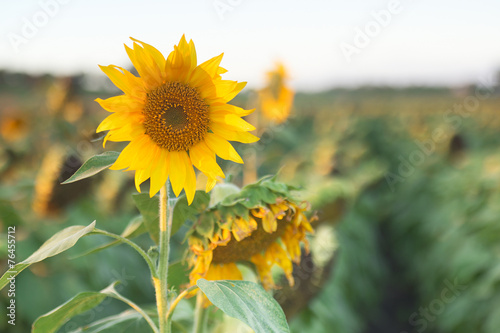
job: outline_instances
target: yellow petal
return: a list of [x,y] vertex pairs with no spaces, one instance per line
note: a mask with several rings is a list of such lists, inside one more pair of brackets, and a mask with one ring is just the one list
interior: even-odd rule
[[189,152],[193,165],[210,178],[210,177],[215,179],[218,176],[225,178],[224,174],[222,170],[216,161],[215,153],[210,149],[204,141],[200,141],[199,143],[192,147],[191,147]]
[[[241,241],[243,239],[247,237],[257,228],[257,224],[256,223],[251,223],[246,221],[242,218],[241,217],[235,219],[231,227],[231,230],[234,237],[237,241]],[[254,222],[256,221],[252,219],[253,221]]]
[[213,133],[207,133],[205,137],[205,141],[210,148],[219,156],[224,159],[233,161],[237,163],[243,163],[243,161],[239,155],[229,142],[217,135]]
[[235,263],[227,263],[223,265],[223,279],[234,280],[243,280],[243,277],[241,271],[240,271]]
[[214,122],[219,123],[223,125],[227,125],[230,129],[242,131],[251,131],[255,130],[255,127],[244,120],[238,116],[232,113],[225,113],[220,112],[216,113],[210,113],[210,119]]
[[120,112],[118,113],[114,113],[105,118],[97,128],[96,133],[107,130],[115,129],[121,127],[125,126],[130,123],[142,123],[144,116],[141,112]]
[[197,57],[196,50],[194,44],[195,43],[191,40],[190,39],[189,46],[189,50],[190,48],[189,54],[190,52],[191,68],[193,71],[197,64]]
[[159,51],[154,47],[144,42],[138,40],[134,38],[130,37],[132,40],[142,45],[144,49],[154,60],[161,71],[164,72],[165,65],[166,61],[164,57],[160,51]]
[[266,251],[265,256],[268,261],[274,262],[283,269],[288,280],[290,285],[292,286],[294,285],[294,281],[292,273],[293,269],[292,261],[291,261],[286,252],[280,245],[276,243],[272,243]]
[[132,97],[138,98],[141,100],[145,100],[146,92],[143,83],[141,79],[133,75],[128,71],[120,67],[112,65],[107,66],[99,66],[101,69],[110,79],[116,86],[126,94]]
[[224,80],[218,79],[209,82],[199,88],[200,94],[202,98],[210,100],[214,100],[225,97],[235,89],[237,85],[237,81],[228,80]]
[[169,153],[170,157],[170,162],[169,173],[170,179],[174,193],[178,197],[181,191],[184,186],[186,177],[186,168],[184,164],[184,160],[181,154],[187,154],[183,151],[172,151]]
[[246,116],[254,112],[256,110],[254,109],[246,110],[242,108],[229,104],[217,104],[215,105],[211,105],[210,108],[210,112],[215,114],[220,113],[224,114],[227,113],[232,113],[240,117]]
[[191,162],[187,154],[181,154],[181,156],[184,160],[184,164],[186,168],[186,180],[184,188],[185,192],[188,202],[189,206],[191,204],[194,198],[196,190],[196,176]]
[[213,189],[217,182],[215,178],[212,178],[208,177],[208,178],[205,191],[206,191],[206,193],[210,192]]
[[112,141],[118,142],[125,141],[131,141],[143,134],[144,134],[144,128],[142,124],[138,123],[130,123],[122,127],[116,129],[110,130],[103,141],[103,148],[107,140]]
[[152,150],[155,144],[155,143],[151,141],[150,137],[148,135],[144,135],[137,139],[137,146],[135,147],[136,153],[132,159],[129,169],[134,170],[147,169],[151,160],[151,155],[153,154]]
[[271,271],[271,265],[267,263],[266,259],[260,254],[257,254],[253,256],[252,255],[251,262],[254,263],[263,286],[266,290],[273,289],[275,286]]
[[[112,170],[119,170],[127,168],[130,170],[135,170],[138,168],[134,168],[134,164],[137,160],[137,153],[140,151],[145,154],[149,151],[149,147],[144,147],[145,137],[147,140],[147,135],[138,138],[130,142],[122,151],[120,155],[113,165],[109,168]],[[142,159],[147,162],[146,158]]]
[[221,90],[223,89],[220,90],[221,94],[224,93],[224,95],[217,95],[217,97],[213,99],[208,99],[212,102],[217,103],[226,103],[233,99],[246,85],[248,83],[244,82],[240,82],[235,85],[235,87],[229,92]]
[[[137,156],[138,148],[142,146],[144,140],[142,137],[133,141],[126,146],[121,153],[118,158],[115,162],[110,168],[112,170],[120,170],[125,168],[134,169],[130,167],[137,160]],[[143,149],[141,159],[146,160],[146,170],[152,161],[154,156],[155,151],[154,146],[148,146]]]
[[262,224],[264,231],[266,231],[268,233],[272,233],[276,231],[277,229],[277,221],[274,215],[270,210],[266,210],[266,214],[262,219]]
[[206,61],[195,68],[192,73],[189,80],[191,85],[194,87],[199,87],[207,84],[211,82],[214,78],[218,76],[219,65],[223,57],[223,53],[218,56],[212,58]]
[[137,170],[135,174],[135,185],[138,192],[141,193],[140,186],[148,177],[147,176],[146,170]]
[[169,170],[169,162],[168,160],[169,156],[169,152],[165,149],[159,148],[159,154],[156,158],[156,162],[154,167],[151,171],[150,192],[150,197],[154,196],[165,184],[168,178]]
[[128,95],[119,95],[103,100],[98,97],[95,101],[99,103],[104,109],[110,112],[142,112],[144,107],[144,103]]
[[225,68],[219,67],[217,71],[217,74],[220,75],[225,73],[228,72]]
[[255,142],[260,139],[254,135],[250,133],[241,131],[236,131],[227,127],[227,126],[217,123],[210,124],[210,129],[216,134],[225,139],[229,141],[235,141],[245,143],[251,143]]
[[114,170],[119,170],[124,169],[129,167],[133,157],[135,155],[135,151],[134,147],[136,146],[137,142],[137,140],[133,140],[135,141],[130,142],[122,151],[115,162],[114,163],[109,169]]
[[[155,145],[153,145],[149,147],[150,151],[150,153],[148,157],[149,161],[148,165],[146,169],[143,169],[145,172],[141,174],[141,181],[145,176],[145,179],[150,178],[153,172],[157,167],[158,159],[161,153],[161,148]],[[156,185],[157,184],[153,184],[151,178],[150,180],[150,197],[151,197],[155,194],[151,192],[151,187],[155,187]]]
[[134,66],[145,83],[145,86],[149,89],[159,86],[162,82],[161,71],[156,62],[139,44],[133,42],[133,49],[129,48],[126,44],[125,48],[128,55]]
[[166,79],[169,81],[177,81],[185,83],[190,76],[196,65],[196,63],[191,62],[196,61],[196,57],[194,44],[191,40],[189,44],[186,41],[185,36],[183,35],[178,45],[174,46],[174,50],[169,55],[166,61],[165,71],[166,75]]

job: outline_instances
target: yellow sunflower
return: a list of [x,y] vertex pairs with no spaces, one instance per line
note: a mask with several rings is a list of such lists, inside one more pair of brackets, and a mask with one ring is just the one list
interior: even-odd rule
[[140,184],[150,178],[150,196],[156,194],[169,178],[176,196],[184,189],[189,203],[193,200],[196,187],[196,178],[193,165],[207,176],[206,192],[210,191],[216,183],[216,177],[225,177],[216,160],[216,156],[239,163],[244,163],[229,141],[236,141],[246,143],[256,142],[259,138],[247,132],[256,129],[240,117],[250,114],[254,110],[246,110],[227,103],[231,100],[245,87],[246,83],[222,79],[220,75],[228,71],[219,66],[222,59],[222,54],[198,65],[194,42],[188,42],[183,35],[180,41],[166,59],[157,49],[150,45],[132,38],[134,42],[132,49],[125,45],[126,51],[138,73],[139,77],[120,67],[112,65],[99,67],[124,94],[103,100],[95,100],[106,110],[112,112],[97,128],[97,132],[109,130],[104,141],[131,141],[123,150],[111,169],[118,170],[122,169],[135,170],[135,182],[138,192]]
[[266,88],[262,89],[259,93],[261,107],[264,117],[278,124],[284,122],[289,116],[293,105],[294,93],[286,84],[288,77],[286,69],[283,64],[278,63],[276,69],[267,73],[268,78],[267,79],[268,83]]
[[312,233],[311,221],[303,214],[308,209],[308,205],[295,203],[288,199],[279,196],[273,204],[261,204],[245,212],[240,204],[235,204],[233,212],[240,212],[235,214],[219,210],[213,214],[217,216],[224,215],[223,219],[217,218],[218,222],[213,233],[206,240],[195,231],[188,237],[189,249],[188,262],[192,268],[189,276],[191,285],[194,285],[199,278],[204,278],[208,280],[219,280],[223,279],[236,280],[243,280],[242,275],[236,264],[245,262],[253,264],[265,289],[271,289],[276,287],[271,272],[272,266],[277,265],[283,269],[290,285],[294,285],[293,270],[293,263],[299,264],[301,257],[301,242],[308,253],[309,249],[306,233]]

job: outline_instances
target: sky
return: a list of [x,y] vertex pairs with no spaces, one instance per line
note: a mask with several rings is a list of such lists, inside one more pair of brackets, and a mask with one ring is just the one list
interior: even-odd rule
[[496,0],[433,0],[353,0],[349,1],[247,0],[188,0],[182,1],[38,0],[10,1],[2,0],[0,4],[0,69],[66,75],[76,73],[87,73],[101,75],[97,65],[113,64],[124,67],[130,66],[123,44],[131,45],[130,36],[155,46],[166,56],[183,34],[195,43],[200,62],[224,52],[222,66],[229,70],[225,78],[248,82],[249,87],[258,88],[263,84],[266,72],[278,61],[284,62],[290,72],[291,84],[295,89],[306,91],[318,91],[340,86],[377,85],[443,85],[458,86],[490,77],[500,69],[500,1]]

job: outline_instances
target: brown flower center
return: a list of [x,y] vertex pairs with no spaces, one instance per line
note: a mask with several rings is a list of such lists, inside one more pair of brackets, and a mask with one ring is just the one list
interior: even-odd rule
[[170,151],[186,151],[204,138],[209,128],[209,107],[205,103],[196,90],[188,85],[177,82],[169,82],[148,93],[145,107],[143,111],[145,118],[144,122],[145,132],[157,145]]

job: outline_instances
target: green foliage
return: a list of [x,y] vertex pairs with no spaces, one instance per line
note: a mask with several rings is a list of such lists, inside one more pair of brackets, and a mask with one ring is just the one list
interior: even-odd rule
[[195,196],[191,205],[188,204],[187,199],[185,195],[179,197],[175,204],[172,223],[172,235],[176,233],[182,226],[183,224],[187,223],[194,222],[200,212],[206,210],[210,202],[211,194],[207,193],[204,191],[196,191]]
[[211,208],[224,199],[228,196],[234,194],[238,193],[242,190],[235,185],[231,183],[221,183],[223,184],[218,184],[214,187],[210,193],[210,202],[209,207]]
[[33,323],[32,333],[52,333],[57,332],[58,329],[73,317],[89,310],[99,305],[108,295],[105,288],[102,292],[84,292],[80,293],[59,307],[40,317]]
[[169,288],[173,289],[177,291],[181,290],[181,288],[189,283],[189,278],[187,272],[189,268],[187,262],[183,260],[178,260],[180,261],[173,262],[169,265],[168,274],[168,278],[167,280]]
[[252,328],[256,333],[281,332],[289,332],[289,328],[284,313],[279,305],[260,285],[252,282],[244,281],[208,281],[204,279],[199,279],[197,285],[214,305],[230,316],[240,320]]
[[248,209],[250,209],[274,203],[279,198],[287,199],[291,201],[296,201],[296,200],[292,192],[297,188],[276,181],[275,177],[271,176],[267,176],[254,183],[243,187],[240,192],[225,197],[218,205],[214,205],[211,209],[215,210],[221,207],[232,207],[239,203]]
[[[114,287],[120,282],[116,281],[106,288],[98,292],[86,292],[80,293],[62,305],[48,313],[38,318],[33,325],[32,333],[54,333],[71,318],[77,315],[88,311],[97,306],[107,297],[115,298],[128,304],[147,321],[154,333],[157,333],[157,327],[148,314],[146,313],[134,303],[120,295]],[[113,319],[111,324],[123,323],[123,315],[122,317]],[[100,328],[107,328],[110,323],[108,320]],[[103,324],[102,320],[100,322],[94,324]]]
[[[129,223],[121,234],[121,237],[125,238],[130,239],[137,237],[143,234],[147,231],[143,222],[143,217],[139,216],[130,221]],[[103,245],[102,245],[87,252],[82,254],[72,258],[74,259],[83,256],[94,254],[101,251],[122,243],[120,240],[116,240]]]
[[[127,310],[117,315],[109,316],[85,326],[72,331],[69,333],[114,333],[118,332],[123,333],[149,332],[150,328],[139,313],[133,310]],[[154,315],[154,313],[150,313],[150,315]]]
[[[497,219],[500,215],[499,199],[500,177],[496,176],[488,176],[484,174],[481,156],[477,157],[459,170],[446,163],[435,165],[432,169],[418,170],[406,185],[398,188],[398,202],[391,205],[387,222],[390,228],[394,246],[398,251],[394,254],[401,263],[406,263],[404,277],[414,285],[417,291],[417,305],[413,310],[417,315],[414,321],[415,329],[435,329],[441,332],[451,332],[460,333],[475,332],[496,333],[500,324],[499,310],[500,306],[500,295],[497,288],[500,283],[500,273],[498,261],[498,254],[500,250],[500,226]],[[420,307],[427,308],[436,319],[432,321],[427,320],[419,311]],[[437,313],[430,308],[437,303],[441,304],[442,309]],[[406,261],[409,256],[422,259],[410,263]]]
[[159,205],[159,197],[157,196],[150,197],[148,193],[141,193],[137,194],[132,194],[133,199],[143,218],[143,222],[149,234],[153,241],[157,244],[159,243],[159,213],[158,209]]
[[110,167],[117,159],[120,153],[112,151],[108,151],[101,154],[93,156],[86,161],[70,178],[63,182],[63,184],[67,184],[75,182],[92,176]]
[[[185,223],[194,222],[200,212],[204,211],[208,206],[210,199],[210,194],[208,194],[204,191],[196,191],[194,199],[190,206],[188,205],[186,196],[182,195],[176,200],[169,203],[170,204],[174,203],[174,211],[172,219],[172,224],[171,235],[173,236]],[[159,239],[159,212],[158,210],[159,200],[158,196],[149,197],[148,193],[142,193],[138,194],[133,194],[133,199],[143,218],[144,224],[154,242],[158,245]]]
[[37,250],[29,257],[8,270],[0,279],[0,289],[4,287],[8,284],[10,278],[17,276],[20,272],[32,264],[42,261],[47,258],[54,256],[74,246],[79,239],[84,236],[93,231],[95,227],[95,221],[86,227],[82,226],[75,226],[69,227],[57,233],[48,240]]

